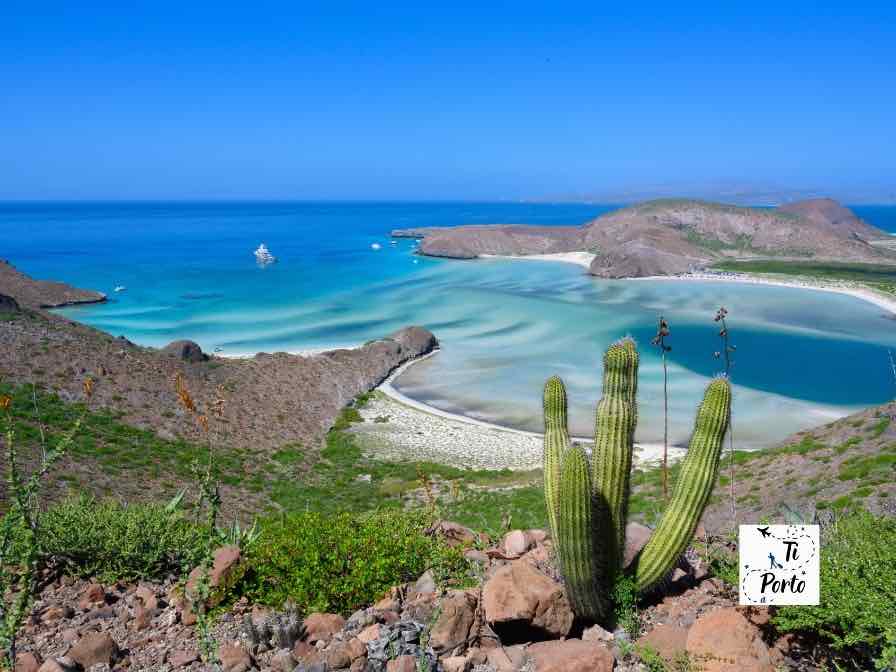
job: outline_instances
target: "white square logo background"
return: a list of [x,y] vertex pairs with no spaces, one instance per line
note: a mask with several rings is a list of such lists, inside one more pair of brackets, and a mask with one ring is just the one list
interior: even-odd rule
[[820,591],[819,566],[819,525],[739,525],[739,605],[818,605]]

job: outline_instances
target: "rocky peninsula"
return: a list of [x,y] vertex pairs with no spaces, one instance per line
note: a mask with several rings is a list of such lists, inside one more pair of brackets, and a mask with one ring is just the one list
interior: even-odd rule
[[520,256],[584,252],[594,255],[587,272],[606,279],[674,275],[704,267],[720,260],[769,258],[788,260],[896,264],[896,254],[886,246],[888,234],[864,222],[849,209],[830,199],[814,199],[792,203],[776,208],[750,208],[693,200],[672,199],[645,202],[610,212],[580,226],[552,227],[505,224],[404,229],[392,230],[393,237],[421,238],[419,252],[424,255],[461,259],[472,259],[487,255]]

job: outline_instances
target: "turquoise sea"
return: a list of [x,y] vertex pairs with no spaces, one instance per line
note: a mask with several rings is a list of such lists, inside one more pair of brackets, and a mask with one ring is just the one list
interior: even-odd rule
[[[406,395],[449,411],[520,428],[540,430],[540,392],[544,378],[559,372],[569,384],[573,432],[590,434],[593,408],[599,394],[600,354],[607,343],[629,333],[639,341],[642,352],[639,441],[661,440],[661,368],[658,354],[649,345],[660,312],[671,322],[670,382],[673,441],[685,442],[702,386],[722,366],[712,355],[719,347],[714,314],[719,304],[729,308],[732,338],[737,347],[732,377],[736,385],[735,428],[738,445],[757,447],[862,407],[892,399],[896,390],[888,352],[896,349],[896,322],[877,306],[846,296],[822,292],[727,283],[595,280],[576,265],[553,262],[496,260],[452,261],[415,257],[413,240],[391,244],[388,232],[399,227],[488,223],[580,224],[612,208],[608,205],[485,203],[144,203],[0,204],[0,254],[26,273],[108,292],[110,303],[63,310],[66,315],[141,344],[158,346],[183,337],[226,355],[358,345],[409,324],[421,324],[436,333],[444,348],[435,356],[408,369],[395,383]],[[855,209],[872,224],[896,232],[896,206],[864,206]],[[252,252],[263,241],[280,261],[263,269],[256,264]]]

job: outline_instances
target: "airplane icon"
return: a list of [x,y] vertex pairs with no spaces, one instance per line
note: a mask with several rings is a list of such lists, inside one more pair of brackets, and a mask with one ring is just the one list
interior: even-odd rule
[[771,536],[771,533],[769,532],[769,528],[768,526],[766,527],[762,527],[758,528],[758,530],[762,535],[762,536],[766,538]]

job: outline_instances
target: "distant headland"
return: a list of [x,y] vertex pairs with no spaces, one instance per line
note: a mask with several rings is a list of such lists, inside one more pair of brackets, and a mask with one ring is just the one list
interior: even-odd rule
[[852,211],[831,199],[822,198],[796,202],[775,208],[742,207],[696,200],[672,199],[649,201],[610,212],[580,226],[487,225],[398,229],[392,231],[392,237],[421,238],[419,252],[427,256],[467,259],[493,255],[518,256],[570,253],[586,253],[592,255],[588,268],[590,274],[604,278],[627,278],[673,275],[690,272],[720,261],[765,259],[885,264],[896,264],[896,250],[891,246],[893,237],[860,219]]

